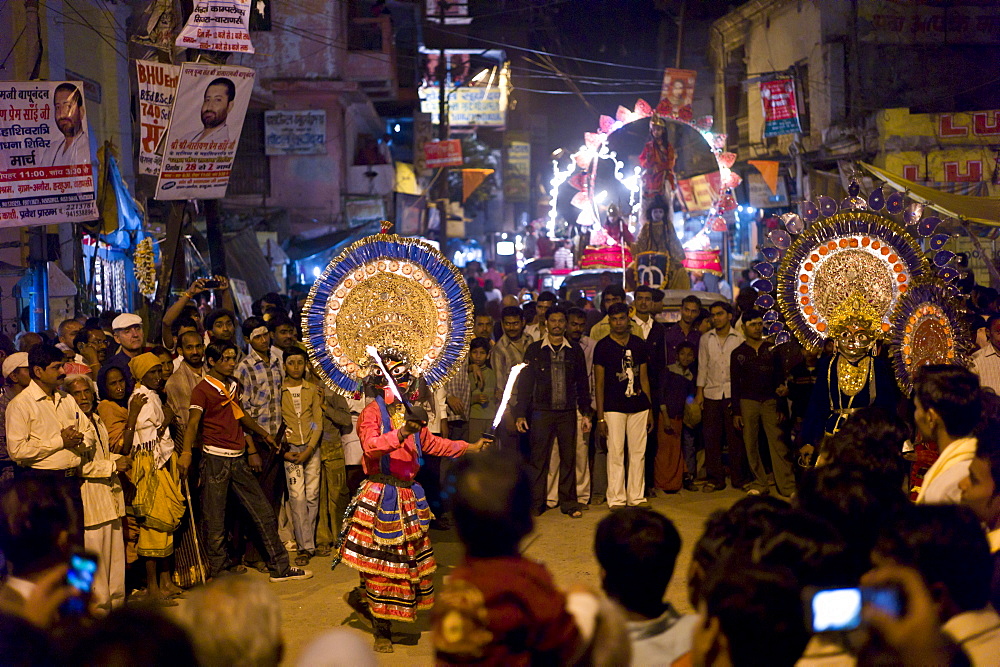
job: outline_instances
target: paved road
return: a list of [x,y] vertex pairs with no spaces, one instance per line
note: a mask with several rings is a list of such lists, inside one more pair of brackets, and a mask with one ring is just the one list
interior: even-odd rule
[[[281,599],[287,658],[285,664],[292,664],[306,642],[326,629],[345,626],[368,632],[344,601],[344,594],[359,581],[356,572],[343,565],[331,572],[328,558],[316,558],[310,566],[316,576],[310,580],[273,586]],[[593,554],[593,537],[597,523],[608,513],[606,506],[585,511],[583,519],[573,520],[552,509],[537,520],[536,529],[526,540],[524,551],[527,556],[544,563],[553,574],[558,585],[565,587],[577,581],[599,588],[599,567]],[[682,549],[668,593],[668,600],[682,612],[691,612],[686,593],[686,575],[692,549],[703,528],[704,521],[712,511],[728,507],[745,494],[728,489],[717,493],[684,492],[651,500],[653,508],[667,515],[676,525],[682,537]],[[395,653],[385,656],[384,665],[431,664],[433,655],[429,637],[429,614],[422,614],[415,625],[394,623]],[[461,545],[454,531],[432,531],[432,538],[438,563],[437,582],[450,571],[461,558]],[[252,572],[245,576],[266,576]]]

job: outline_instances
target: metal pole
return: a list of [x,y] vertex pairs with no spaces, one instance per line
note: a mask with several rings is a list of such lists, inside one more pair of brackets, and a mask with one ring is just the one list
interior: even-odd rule
[[[439,50],[438,74],[439,92],[439,110],[438,139],[443,142],[449,138],[449,123],[448,98],[446,92],[446,87],[448,75],[448,69],[446,50],[443,44]],[[437,194],[440,210],[439,240],[443,251],[447,238],[447,208],[444,201],[448,199],[449,188],[448,181],[449,167],[441,167],[438,175]],[[446,13],[449,3],[445,0],[438,0],[438,15],[441,38],[443,40]]]
[[677,46],[675,62],[675,68],[681,68],[682,51],[683,37],[685,16],[686,0],[682,0],[679,12],[678,23],[678,31]]
[[222,228],[220,200],[205,200],[204,205],[206,224],[206,235],[210,253],[210,259],[212,275],[227,276],[225,251]]

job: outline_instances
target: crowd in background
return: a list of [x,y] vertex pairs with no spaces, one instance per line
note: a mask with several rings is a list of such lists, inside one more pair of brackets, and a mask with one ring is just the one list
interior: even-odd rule
[[[982,318],[972,372],[956,366],[926,367],[916,378],[913,399],[856,411],[834,437],[815,437],[807,416],[818,363],[834,350],[772,344],[748,280],[737,286],[737,299],[705,302],[693,295],[666,309],[660,289],[607,286],[593,300],[532,293],[492,266],[466,271],[475,307],[474,327],[464,367],[424,401],[430,432],[469,443],[491,434],[497,442],[491,453],[453,462],[427,455],[417,479],[426,490],[436,529],[455,527],[467,550],[435,606],[432,635],[439,662],[669,664],[685,656],[696,664],[994,664],[1000,652],[1000,618],[992,608],[1000,594],[1000,400],[1000,317]],[[235,576],[255,567],[276,583],[310,578],[309,564],[336,549],[341,518],[360,482],[363,447],[354,429],[368,397],[340,397],[313,374],[298,327],[301,299],[271,294],[256,302],[251,316],[237,318],[224,277],[196,281],[169,307],[157,332],[136,314],[118,313],[62,321],[55,330],[0,338],[4,389],[0,399],[0,575],[0,663],[17,654],[23,664],[159,664],[277,664],[283,655],[278,601],[261,578]],[[545,567],[518,554],[536,516],[555,508],[571,519],[604,504],[611,510],[593,534],[581,534],[601,565],[602,591],[558,589]],[[692,616],[681,615],[664,598],[682,544],[670,519],[652,510],[648,499],[688,491],[717,492],[730,484],[748,496],[709,518],[687,574]],[[858,630],[815,633],[802,602],[815,587],[852,587],[860,584],[897,590],[906,602],[895,615],[869,607]],[[66,563],[78,547],[99,555],[89,609],[77,616],[67,610]],[[349,654],[354,664],[373,664],[370,650],[353,635],[334,632],[303,652],[302,664],[321,664],[324,655]],[[513,367],[523,362],[509,406],[494,424]]]

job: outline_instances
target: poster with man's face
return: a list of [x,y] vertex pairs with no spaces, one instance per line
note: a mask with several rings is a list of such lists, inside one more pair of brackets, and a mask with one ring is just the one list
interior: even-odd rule
[[96,220],[96,179],[92,162],[91,138],[88,129],[83,83],[74,81],[33,81],[0,83],[0,226],[18,226]]
[[664,73],[661,95],[661,100],[667,99],[675,110],[684,107],[690,107],[693,102],[695,84],[697,72],[693,70],[687,70],[667,68]]
[[193,63],[184,63],[178,84],[166,137],[162,164],[157,185],[156,199],[163,200],[220,198],[224,196],[253,86],[255,72],[251,68]]

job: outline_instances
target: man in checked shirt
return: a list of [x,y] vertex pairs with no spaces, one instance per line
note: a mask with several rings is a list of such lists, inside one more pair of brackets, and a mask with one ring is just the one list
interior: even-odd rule
[[[272,335],[262,318],[250,317],[245,320],[242,326],[244,338],[250,342],[250,353],[238,363],[234,373],[242,388],[242,409],[274,438],[277,434],[282,422],[281,409],[281,389],[284,378],[283,352],[272,344]],[[261,453],[262,471],[258,476],[258,480],[278,519],[279,536],[287,547],[295,542],[290,520],[281,506],[286,483],[282,461],[271,461],[278,454],[258,439],[255,448]],[[254,557],[256,549],[249,548],[247,560],[258,565],[262,559]],[[253,436],[247,435],[248,447]]]

